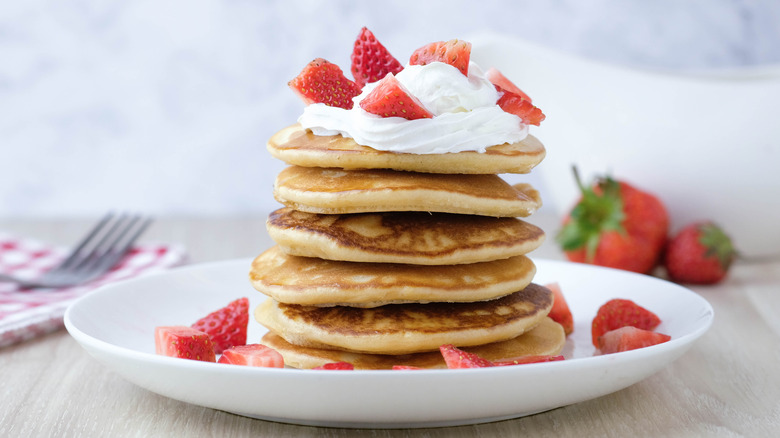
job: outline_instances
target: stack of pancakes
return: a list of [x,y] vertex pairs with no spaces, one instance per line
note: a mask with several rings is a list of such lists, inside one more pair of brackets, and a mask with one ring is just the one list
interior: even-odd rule
[[542,229],[516,218],[529,216],[542,204],[537,191],[527,184],[508,185],[498,174],[530,172],[545,156],[544,146],[531,135],[519,143],[492,146],[484,153],[413,154],[378,151],[341,136],[317,136],[295,124],[280,131],[268,141],[268,151],[291,166],[279,173],[274,188],[274,198],[286,206],[270,214],[266,226],[276,245],[254,259],[249,278],[256,289],[270,297],[255,310],[255,318],[270,330],[261,341],[280,352],[289,366],[306,369],[337,361],[349,361],[358,369],[378,369],[404,365],[432,368],[446,366],[438,349],[442,344],[452,344],[492,360],[504,360],[526,355],[558,354],[565,340],[561,327],[546,317],[554,302],[551,291],[532,282],[536,267],[526,254],[539,246],[545,238]]

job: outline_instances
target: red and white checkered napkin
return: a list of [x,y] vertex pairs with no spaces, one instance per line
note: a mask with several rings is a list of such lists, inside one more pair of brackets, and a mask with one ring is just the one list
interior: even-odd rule
[[[67,307],[79,297],[105,284],[134,277],[140,274],[158,271],[186,263],[187,258],[184,248],[175,245],[143,244],[133,248],[114,268],[104,275],[86,284],[58,289],[23,289],[14,283],[0,282],[0,348],[54,331],[63,326],[63,316]],[[0,273],[27,278],[34,278],[60,262],[68,253],[67,249],[56,247],[31,239],[17,237],[0,232]]]

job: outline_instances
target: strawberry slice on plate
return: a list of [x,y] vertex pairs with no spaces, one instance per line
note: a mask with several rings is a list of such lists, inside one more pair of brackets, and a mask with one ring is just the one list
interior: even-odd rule
[[483,358],[479,355],[462,350],[451,344],[447,344],[440,346],[440,351],[444,359],[446,364],[449,369],[474,368],[490,367],[494,366],[493,362]]
[[275,350],[262,344],[251,344],[247,345],[241,345],[232,347],[224,351],[218,361],[218,363],[259,367],[284,368],[284,360],[281,354]]
[[356,84],[361,88],[367,83],[375,82],[383,78],[389,73],[395,74],[404,69],[401,63],[379,42],[371,31],[364,26],[354,44],[354,48],[351,57],[351,70]]
[[494,366],[508,366],[525,364],[536,363],[540,363],[558,361],[566,360],[563,355],[530,355],[528,356],[524,356],[513,359],[502,361],[494,362]]
[[609,354],[643,348],[663,343],[668,341],[672,338],[668,335],[638,328],[630,326],[626,326],[605,333],[597,339],[597,346],[602,354]]
[[509,92],[517,95],[531,103],[532,99],[518,87],[501,73],[498,69],[491,67],[485,73],[486,78],[495,86],[498,91],[505,92]]
[[414,51],[410,58],[409,65],[426,65],[435,62],[442,62],[453,66],[466,76],[468,76],[468,72],[471,49],[471,43],[462,40],[454,39],[455,40],[434,42],[421,47]]
[[406,365],[393,365],[392,368],[392,370],[421,370],[425,368]]
[[219,354],[232,346],[245,345],[247,340],[247,333],[249,300],[245,297],[233,301],[226,306],[209,314],[195,322],[192,327],[208,334],[213,342],[215,354]]
[[330,363],[327,363],[317,367],[311,368],[314,370],[354,370],[354,365],[348,362],[334,362]]
[[554,296],[553,306],[548,315],[551,319],[560,324],[563,328],[566,335],[572,334],[574,328],[573,315],[566,301],[559,283],[553,283],[547,284],[546,287],[552,291]]
[[212,341],[210,339],[208,334],[190,327],[182,326],[159,326],[155,328],[155,346],[156,354],[172,357],[210,362],[215,362],[216,357]]
[[661,322],[660,318],[652,312],[627,299],[612,299],[600,307],[595,318],[592,322],[592,341],[594,346],[598,347],[598,338],[608,332],[622,327],[629,326],[635,327],[644,330],[654,330]]
[[392,73],[390,73],[380,80],[372,91],[361,100],[359,104],[361,108],[367,112],[378,115],[382,117],[400,117],[410,120],[414,120],[422,118],[432,118],[433,114],[424,107],[417,98],[411,95]]
[[345,77],[341,69],[336,65],[322,58],[317,58],[306,65],[299,75],[290,81],[288,85],[306,104],[323,103],[329,106],[351,109],[353,105],[352,98],[360,94],[361,88],[354,82]]

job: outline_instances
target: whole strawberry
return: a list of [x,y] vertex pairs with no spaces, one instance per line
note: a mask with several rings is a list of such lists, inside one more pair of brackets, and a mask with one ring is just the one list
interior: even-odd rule
[[669,242],[665,251],[664,264],[671,280],[680,283],[703,284],[712,284],[717,283],[724,279],[727,274],[731,264],[736,256],[736,252],[730,239],[718,225],[708,221],[691,224],[681,229]]
[[599,179],[590,189],[583,186],[575,168],[575,177],[582,193],[582,197],[566,219],[557,239],[569,260],[626,270],[641,273],[648,273],[657,265],[667,238],[669,220],[666,208],[658,198],[623,181],[617,181],[608,177]]

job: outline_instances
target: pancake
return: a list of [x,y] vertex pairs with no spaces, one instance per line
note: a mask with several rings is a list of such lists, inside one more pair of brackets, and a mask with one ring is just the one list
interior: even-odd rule
[[341,215],[326,215],[302,212],[285,207],[270,213],[267,222],[267,228],[270,236],[287,254],[344,261],[433,265],[472,263],[494,260],[527,254],[540,246],[544,239],[544,233],[540,228],[516,218],[501,218],[441,213],[403,212],[368,213]]
[[[310,369],[330,362],[351,362],[356,369],[390,369],[395,365],[404,365],[422,368],[447,368],[443,358],[439,351],[399,355],[389,355],[358,353],[298,346],[291,344],[272,332],[267,332],[259,342],[276,350],[283,356],[286,366],[302,369]],[[477,354],[491,361],[504,361],[524,356],[560,354],[566,339],[562,327],[549,318],[543,318],[538,325],[518,337],[509,340],[470,347],[463,347],[464,350]]]
[[328,260],[288,255],[275,245],[254,259],[249,277],[255,289],[282,303],[321,306],[344,305],[358,307],[375,307],[380,305],[416,302],[465,302],[495,299],[525,288],[531,282],[536,270],[532,261],[524,255],[501,260],[471,264],[432,266],[401,264],[361,263]]
[[519,184],[512,186],[496,175],[462,175],[436,174],[387,170],[351,170],[290,166],[278,174],[274,187],[274,196],[277,201],[296,210],[314,213],[333,214],[396,211],[420,211],[471,214],[499,217],[526,217],[534,213],[541,205],[540,195],[530,184]]
[[316,136],[298,124],[294,124],[283,129],[272,136],[267,143],[267,148],[272,156],[289,164],[307,167],[330,167],[346,169],[389,169],[433,173],[468,174],[529,173],[545,156],[546,150],[539,140],[529,134],[524,140],[516,143],[491,146],[483,153],[469,151],[465,152],[440,154],[417,154],[382,151],[357,144],[353,139],[339,135],[333,136]]
[[537,325],[550,311],[553,301],[552,292],[546,288],[533,283],[522,290],[495,300],[469,303],[396,304],[372,308],[304,306],[280,303],[270,298],[257,307],[254,317],[257,321],[292,344],[308,347],[337,349],[360,353],[403,354],[437,350],[441,344],[452,344],[460,346],[472,346],[512,339]]

